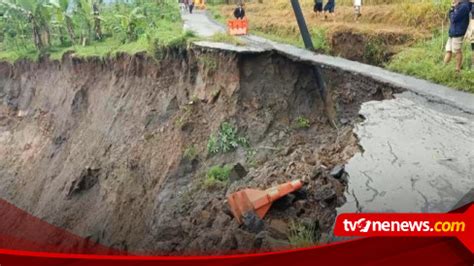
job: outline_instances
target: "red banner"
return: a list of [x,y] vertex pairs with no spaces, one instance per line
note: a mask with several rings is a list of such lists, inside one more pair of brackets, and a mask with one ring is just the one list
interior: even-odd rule
[[[124,265],[229,265],[257,265],[261,266],[281,264],[294,265],[313,265],[318,264],[341,265],[399,265],[403,264],[436,265],[473,265],[474,261],[473,253],[464,247],[456,238],[462,239],[465,244],[472,243],[473,207],[463,214],[393,214],[386,215],[374,214],[341,215],[337,220],[336,232],[342,235],[369,235],[363,232],[367,223],[359,219],[364,219],[376,222],[375,230],[370,230],[373,235],[387,235],[383,237],[361,237],[353,240],[301,249],[277,252],[220,256],[136,256],[117,251],[77,236],[67,231],[47,223],[0,199],[0,265],[33,265],[37,266],[48,265],[85,265],[117,266]],[[397,237],[386,237],[392,234],[384,231],[388,228],[392,231],[392,221],[396,221],[398,225],[393,225],[394,231],[404,231]],[[402,224],[409,221],[423,223],[428,222],[430,230],[423,231],[424,225]],[[351,232],[344,232],[344,220],[346,226]],[[438,228],[450,232],[437,232]],[[464,226],[453,222],[465,222]],[[425,237],[412,237],[418,234]]]

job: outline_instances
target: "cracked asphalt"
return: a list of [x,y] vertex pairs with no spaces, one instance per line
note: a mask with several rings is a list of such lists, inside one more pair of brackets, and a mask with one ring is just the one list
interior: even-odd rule
[[[271,49],[287,55],[291,58],[322,66],[331,66],[363,75],[408,90],[391,100],[367,102],[362,105],[360,113],[366,119],[354,128],[363,151],[357,154],[345,165],[349,176],[349,182],[347,194],[348,202],[337,211],[342,212],[445,212],[450,210],[470,191],[474,188],[474,95],[412,77],[388,71],[384,69],[336,57],[318,54],[289,45],[277,43],[255,36],[250,35],[242,38],[248,43],[245,47],[209,42],[197,42],[196,45],[205,46],[210,48],[249,53],[256,53]],[[225,28],[210,19],[205,12],[199,11],[194,14],[183,14],[186,30],[193,30],[198,36],[207,37],[219,32],[224,32]]]

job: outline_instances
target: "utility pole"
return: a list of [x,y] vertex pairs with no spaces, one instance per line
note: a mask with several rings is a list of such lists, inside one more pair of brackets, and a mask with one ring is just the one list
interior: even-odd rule
[[296,18],[304,44],[306,48],[307,49],[312,51],[315,49],[314,48],[309,31],[307,27],[303,13],[298,0],[291,0],[291,2]]
[[[319,91],[321,97],[325,105],[327,115],[332,125],[336,126],[335,121],[335,115],[336,117],[334,106],[332,103],[332,99],[327,95],[327,91],[325,82],[322,73],[321,69],[318,65],[314,65],[313,70],[314,74],[316,78]],[[291,0],[291,4],[294,11],[298,26],[305,46],[309,50],[314,51],[314,47],[312,41],[301,7],[298,0]]]

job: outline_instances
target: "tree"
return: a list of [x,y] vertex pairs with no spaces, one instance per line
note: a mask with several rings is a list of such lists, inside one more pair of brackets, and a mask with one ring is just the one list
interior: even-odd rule
[[103,37],[101,25],[100,8],[98,7],[102,4],[103,0],[77,0],[77,11],[82,17],[83,22],[86,28],[86,35],[83,31],[82,41],[83,45],[87,42],[85,35],[89,37],[92,36],[92,24],[94,31],[93,38],[100,41]]
[[76,43],[76,36],[74,28],[74,26],[72,18],[73,13],[71,8],[74,1],[70,0],[50,0],[49,4],[53,7],[54,11],[55,17],[59,24],[64,26],[72,43]]
[[0,0],[0,6],[4,7],[8,11],[17,15],[21,17],[16,20],[23,18],[29,23],[31,27],[32,37],[35,45],[38,50],[42,50],[44,46],[41,33],[43,28],[47,34],[47,39],[48,45],[50,41],[49,34],[48,20],[44,16],[48,14],[46,0]]

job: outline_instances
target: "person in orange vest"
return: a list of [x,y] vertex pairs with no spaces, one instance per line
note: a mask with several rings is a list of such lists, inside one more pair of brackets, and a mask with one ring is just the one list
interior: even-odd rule
[[243,19],[245,16],[245,11],[242,4],[240,3],[234,11],[234,13],[233,13],[235,18],[238,19]]

